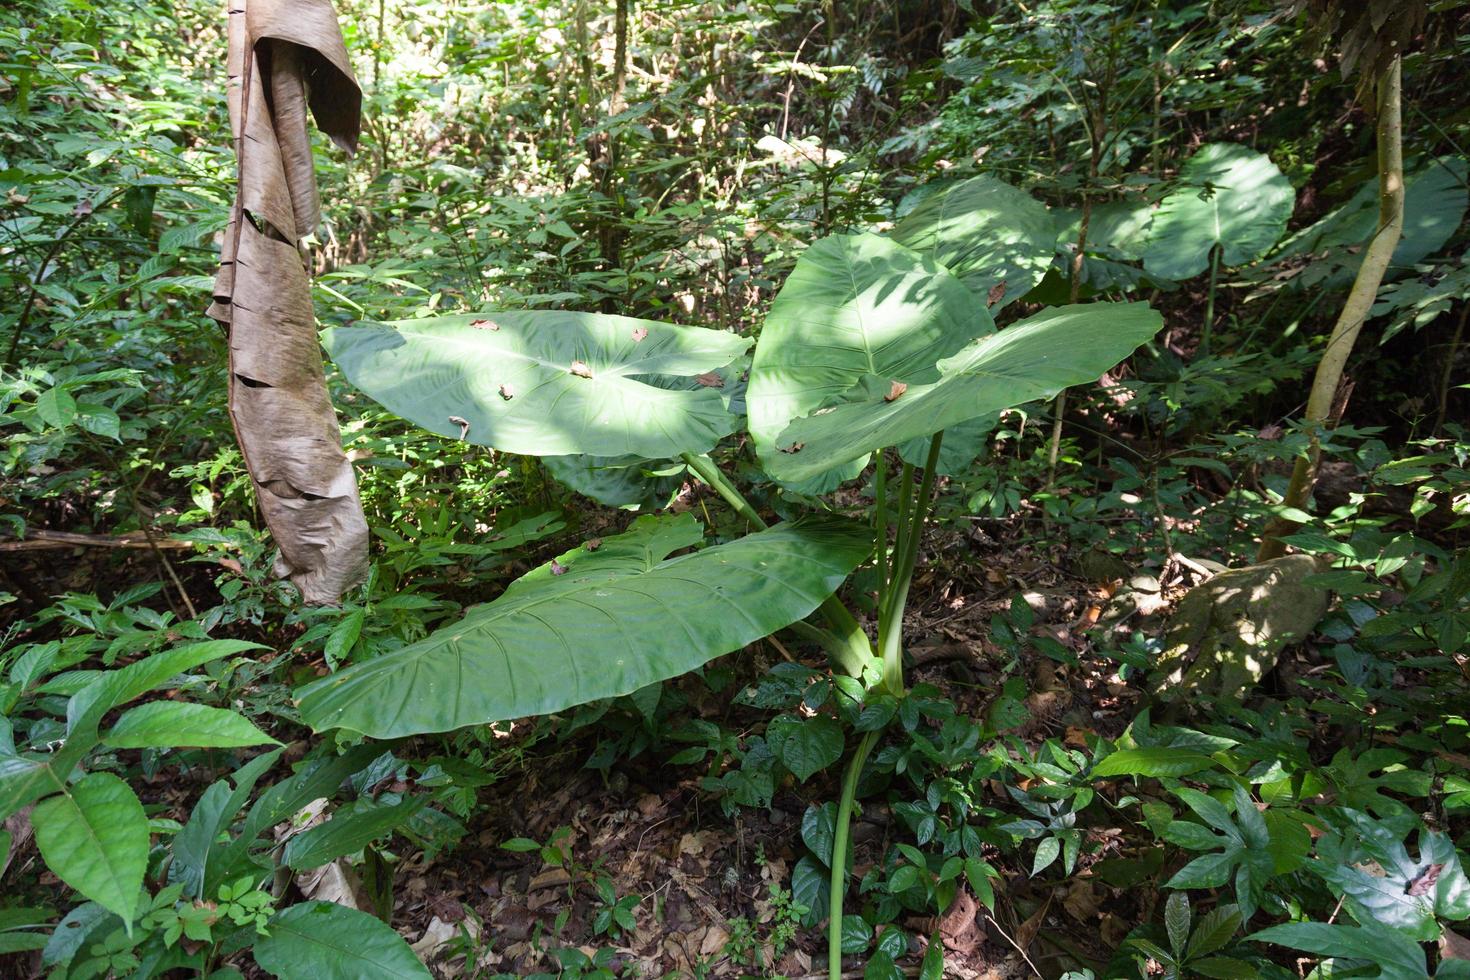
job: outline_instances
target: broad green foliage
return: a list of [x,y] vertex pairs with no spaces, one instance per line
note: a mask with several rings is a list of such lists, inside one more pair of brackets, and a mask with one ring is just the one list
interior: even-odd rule
[[324,339],[335,360],[352,382],[389,409],[434,432],[507,451],[535,455],[637,456],[663,458],[708,450],[736,424],[717,391],[694,384],[682,391],[650,383],[650,376],[693,377],[725,366],[749,348],[749,341],[724,332],[610,315],[551,311],[491,312],[328,330]]
[[913,384],[893,398],[895,373],[866,373],[827,408],[792,423],[778,436],[777,445],[802,448],[765,459],[768,470],[779,479],[798,480],[826,471],[873,450],[937,432],[955,424],[1038,399],[1050,398],[1062,389],[1096,379],[1156,333],[1163,320],[1144,303],[1079,305],[1048,310],[979,340],[937,364],[939,378],[930,384]]
[[72,888],[123,918],[129,925],[141,891],[148,858],[149,830],[143,806],[127,783],[112,773],[90,773],[62,792],[39,803],[30,814],[38,848],[50,869]]
[[[890,235],[895,241],[939,262],[994,311],[1027,293],[1051,266],[1056,236],[1055,221],[1045,206],[1024,191],[986,174],[948,186],[925,198],[895,225]],[[993,300],[991,290],[1000,293]]]
[[1260,257],[1280,239],[1294,206],[1295,194],[1288,180],[1267,156],[1235,144],[1217,143],[1200,148],[1182,167],[1176,187],[1159,203],[1148,232],[1148,245],[1142,258],[1149,273],[1174,279],[1189,278],[1209,268],[1211,251],[1218,246],[1222,265],[1235,267]]
[[557,711],[592,700],[624,694],[686,672],[808,615],[841,583],[872,547],[860,527],[840,521],[800,521],[676,558],[667,555],[700,542],[703,530],[690,514],[677,517],[639,519],[628,532],[574,550],[524,576],[491,603],[472,609],[463,620],[403,649],[311,684],[298,693],[303,718],[317,730],[339,727],[379,737],[452,730],[463,726]]
[[683,483],[684,465],[634,456],[607,457],[587,456],[543,456],[540,461],[558,481],[578,492],[606,506],[630,509],[660,510],[667,505]]
[[995,329],[983,304],[954,276],[931,259],[875,234],[828,237],[812,245],[802,256],[772,306],[753,359],[747,398],[749,426],[758,456],[771,475],[783,480],[805,479],[864,455],[855,453],[822,467],[800,467],[805,476],[793,478],[782,458],[792,443],[781,440],[789,423],[844,395],[865,376],[871,375],[911,383],[936,380],[936,362]]
[[1317,846],[1322,858],[1310,865],[1346,903],[1358,922],[1372,921],[1389,926],[1418,941],[1434,941],[1440,934],[1439,920],[1456,921],[1470,918],[1470,885],[1452,841],[1442,833],[1420,831],[1417,860],[1410,858],[1401,836],[1361,811],[1340,810],[1344,835],[1330,834]]
[[268,934],[255,943],[255,960],[267,973],[282,980],[427,980],[432,976],[401,937],[379,919],[356,909],[324,901],[298,903],[271,919]]
[[[1403,276],[1415,265],[1442,248],[1462,222],[1467,208],[1467,164],[1464,157],[1450,156],[1426,160],[1413,169],[1406,168],[1405,181],[1404,226],[1388,272],[1389,279]],[[1369,180],[1345,203],[1289,239],[1272,259],[1276,261],[1311,256],[1315,259],[1292,281],[1304,287],[1341,285],[1351,280],[1357,269],[1361,248],[1371,239],[1378,222],[1378,181]]]

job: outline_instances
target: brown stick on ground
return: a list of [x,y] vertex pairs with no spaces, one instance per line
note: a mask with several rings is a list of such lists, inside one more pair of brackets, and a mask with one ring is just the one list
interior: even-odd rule
[[87,534],[39,529],[29,531],[27,538],[20,540],[0,540],[0,552],[10,552],[48,550],[77,547],[93,547],[150,550],[154,548],[183,550],[196,547],[193,542],[173,538],[155,537],[151,544],[144,532],[131,532],[121,535]]

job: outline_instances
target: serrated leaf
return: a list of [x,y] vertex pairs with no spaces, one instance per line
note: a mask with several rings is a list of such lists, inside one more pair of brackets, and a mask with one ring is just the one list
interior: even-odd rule
[[[724,366],[745,352],[751,341],[726,332],[609,315],[563,311],[522,311],[456,315],[370,326],[330,329],[322,336],[333,357],[352,383],[390,410],[434,432],[506,451],[532,455],[635,456],[660,459],[708,450],[736,424],[719,392],[696,385],[686,391],[650,383],[653,375],[692,376]],[[633,328],[648,330],[644,340],[633,340]],[[508,386],[514,397],[504,397],[501,387]],[[498,330],[474,325],[494,322]]]
[[801,831],[803,841],[822,863],[830,867],[835,833],[836,804],[830,801],[819,805],[815,804],[808,807],[803,817]]
[[830,716],[820,715],[804,719],[783,715],[773,720],[767,730],[767,742],[778,759],[803,783],[812,775],[838,761],[842,755],[844,736],[840,722]]
[[656,681],[675,677],[806,616],[831,594],[870,550],[871,541],[864,527],[844,520],[820,519],[797,521],[673,559],[665,556],[702,540],[702,529],[690,514],[639,518],[625,534],[607,537],[595,552],[579,547],[520,578],[493,602],[472,608],[462,620],[406,647],[308,685],[298,692],[302,718],[316,729],[344,728],[381,738],[445,731],[469,725],[549,713],[597,699],[628,694]]
[[31,817],[37,845],[50,870],[73,889],[121,917],[130,928],[148,861],[149,834],[147,818],[141,803],[125,782],[111,773],[97,772],[86,775],[63,792],[37,803]]
[[1192,960],[1198,957],[1204,957],[1225,947],[1244,923],[1239,908],[1234,905],[1220,905],[1201,917],[1190,938],[1186,948],[1187,957]]
[[431,975],[401,936],[382,921],[356,909],[320,900],[296,904],[276,914],[269,922],[267,935],[254,939],[253,956],[260,968],[281,980],[431,980]]
[[890,376],[867,374],[830,407],[791,422],[774,441],[781,446],[802,445],[801,451],[762,458],[767,471],[779,480],[805,480],[883,448],[926,436],[955,424],[1049,397],[1066,388],[1095,380],[1155,334],[1163,319],[1144,303],[1096,303],[1050,309],[974,342],[954,356],[938,361],[938,381],[912,384],[900,400],[884,402]]
[[809,927],[816,925],[828,917],[830,889],[829,870],[807,854],[801,858],[793,868],[791,885],[793,900],[807,910],[801,917],[802,924]]
[[234,711],[185,702],[156,701],[133,708],[122,715],[111,729],[102,736],[102,742],[117,748],[220,747],[243,747],[264,744],[279,744],[245,717]]
[[1191,912],[1188,895],[1181,891],[1174,891],[1166,900],[1164,914],[1166,930],[1175,961],[1182,959],[1190,934]]

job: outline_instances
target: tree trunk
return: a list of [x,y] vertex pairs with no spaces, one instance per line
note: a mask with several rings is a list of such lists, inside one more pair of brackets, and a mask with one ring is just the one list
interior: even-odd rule
[[[1283,502],[1286,507],[1304,511],[1310,497],[1321,455],[1320,432],[1330,421],[1334,402],[1348,357],[1371,309],[1402,233],[1405,199],[1402,154],[1401,95],[1401,59],[1394,56],[1377,77],[1377,142],[1380,201],[1378,229],[1364,252],[1360,268],[1316,370],[1306,410],[1306,420],[1312,432],[1308,454],[1297,459]],[[1267,527],[1256,560],[1263,561],[1283,555],[1285,547],[1280,538],[1296,529],[1298,523],[1281,517]]]

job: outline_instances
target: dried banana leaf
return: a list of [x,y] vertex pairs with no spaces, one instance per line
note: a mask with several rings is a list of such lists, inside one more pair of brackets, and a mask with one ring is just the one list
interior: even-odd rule
[[227,328],[229,339],[229,402],[232,421],[265,518],[279,549],[275,572],[292,580],[308,604],[333,604],[365,575],[368,532],[351,466],[342,450],[338,424],[326,389],[302,241],[318,226],[320,209],[307,122],[308,107],[318,126],[342,149],[355,151],[360,125],[361,100],[331,0],[229,0],[228,95],[239,181],[208,314]]

